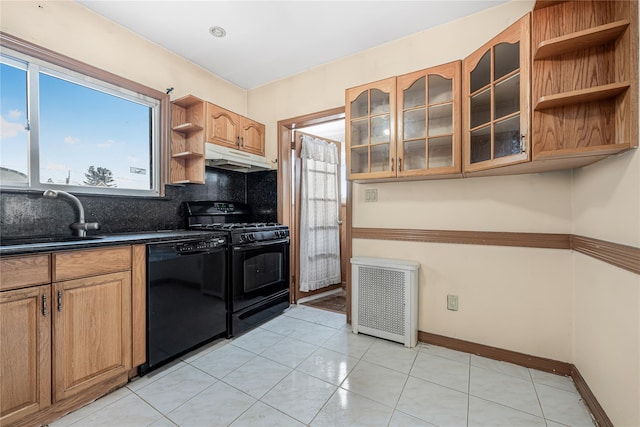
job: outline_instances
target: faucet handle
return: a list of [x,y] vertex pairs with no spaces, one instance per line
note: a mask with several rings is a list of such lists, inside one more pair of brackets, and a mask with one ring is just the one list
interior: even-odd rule
[[96,230],[100,229],[100,224],[97,222],[75,222],[70,225],[71,230],[80,230],[84,231],[91,230]]
[[85,223],[85,229],[88,230],[99,230],[100,228],[100,224],[97,222],[92,222],[88,223]]

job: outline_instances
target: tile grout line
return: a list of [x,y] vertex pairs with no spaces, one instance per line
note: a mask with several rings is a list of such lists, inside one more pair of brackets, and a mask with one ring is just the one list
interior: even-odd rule
[[471,395],[470,391],[471,387],[471,378],[472,364],[471,362],[472,358],[470,354],[469,359],[468,375],[467,396],[467,414],[466,421],[467,427],[469,427],[470,417],[470,401]]
[[419,349],[416,350],[418,350],[410,367],[397,400],[393,408],[393,411],[389,420],[387,424],[387,427],[389,427],[396,411],[399,411],[397,407],[404,392],[408,381],[411,376],[411,371],[412,371],[415,364],[420,353]]

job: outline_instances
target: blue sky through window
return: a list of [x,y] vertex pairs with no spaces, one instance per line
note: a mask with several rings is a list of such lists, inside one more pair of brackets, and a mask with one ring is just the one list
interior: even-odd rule
[[[48,182],[49,178],[55,183],[64,183],[69,176],[69,184],[81,185],[90,166],[107,168],[113,172],[114,181],[119,188],[149,189],[150,134],[149,123],[150,108],[121,98],[44,74],[40,74],[40,182]],[[132,168],[139,172],[145,171],[145,173],[131,173]]]
[[[46,74],[39,73],[39,133],[40,181],[44,183],[84,185],[85,174],[90,166],[107,168],[111,171],[117,188],[147,190],[151,188],[151,107]],[[24,127],[27,117],[26,84],[26,72],[3,63],[1,71],[1,101],[2,133],[0,166],[27,174],[27,133]]]

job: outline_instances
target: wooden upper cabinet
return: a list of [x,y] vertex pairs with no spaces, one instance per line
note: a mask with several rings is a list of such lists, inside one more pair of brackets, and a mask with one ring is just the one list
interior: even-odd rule
[[213,104],[207,102],[207,134],[206,136],[207,142],[231,147],[232,148],[239,148],[240,116],[237,114]]
[[241,116],[240,141],[240,150],[263,156],[265,152],[265,126],[255,121]]
[[0,292],[0,425],[8,425],[49,406],[51,401],[51,285],[44,285],[9,291]]
[[600,159],[604,156],[638,146],[638,2],[625,0],[613,1],[597,1],[586,0],[565,2],[548,5],[544,2],[537,1],[532,18],[533,79],[533,160],[549,160],[560,159],[587,164]]
[[396,107],[396,77],[386,79],[346,90],[346,112],[345,116],[346,134],[346,145],[348,172],[348,179],[352,180],[378,178],[390,178],[396,176],[396,146],[395,141]]
[[397,77],[397,173],[397,177],[461,174],[460,136],[461,116],[461,60]]
[[466,58],[463,63],[464,85],[463,107],[464,123],[463,139],[464,157],[464,172],[468,173],[531,161],[529,126],[530,106],[530,14],[527,14]]
[[265,126],[255,121],[230,111],[211,103],[207,103],[207,123],[206,130],[207,134],[206,138],[207,142],[224,146],[258,155],[263,156],[265,152]]

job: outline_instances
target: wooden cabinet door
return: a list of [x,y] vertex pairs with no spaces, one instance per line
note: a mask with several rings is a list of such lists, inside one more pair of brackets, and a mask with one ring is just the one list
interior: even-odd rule
[[51,397],[51,285],[45,285],[9,291],[0,292],[0,425],[6,425],[38,411],[50,405]]
[[346,114],[345,114],[347,166],[348,179],[357,180],[361,179],[390,178],[396,176],[396,135],[395,131],[396,117],[396,76],[384,80],[348,89],[345,96]]
[[207,142],[235,148],[239,148],[240,127],[241,116],[211,103],[207,103],[206,126],[206,138]]
[[241,120],[240,148],[243,151],[262,156],[264,156],[265,150],[265,126],[262,124],[242,116]]
[[473,172],[531,161],[531,156],[529,132],[530,114],[530,15],[529,13],[466,58],[463,65],[464,71],[464,128],[463,137],[464,159],[464,172]]
[[53,333],[53,354],[54,402],[75,395],[98,383],[120,376],[126,381],[127,372],[131,365],[131,272],[127,271],[67,281],[53,284],[54,310]]
[[397,114],[398,118],[397,129],[397,176],[420,176],[461,174],[461,60],[449,63],[397,77]]

